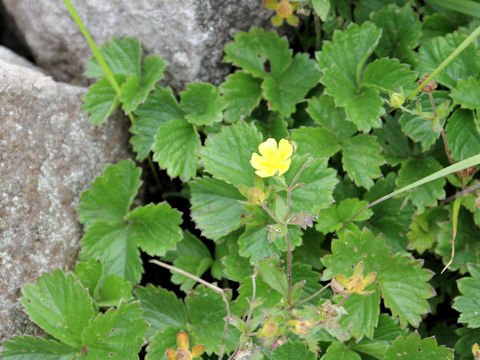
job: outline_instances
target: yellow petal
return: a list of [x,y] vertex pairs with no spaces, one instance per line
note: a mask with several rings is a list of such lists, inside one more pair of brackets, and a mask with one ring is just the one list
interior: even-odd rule
[[352,278],[353,277],[357,277],[357,276],[362,274],[363,272],[364,266],[363,262],[361,262],[357,265],[356,266],[354,270]]
[[170,348],[167,348],[166,353],[167,354],[165,354],[168,360],[175,360],[176,351]]
[[258,169],[256,170],[262,169],[268,166],[268,162],[262,157],[257,154],[258,153],[253,153],[251,157],[250,162],[253,168]]
[[281,175],[286,172],[289,168],[291,163],[291,159],[287,159],[289,160],[284,160],[279,163],[278,165],[278,169],[279,175]]
[[178,347],[181,348],[185,349],[189,349],[189,338],[187,334],[185,332],[181,331],[182,332],[179,332],[176,339]]
[[362,281],[362,285],[364,289],[366,287],[375,281],[376,277],[376,272],[370,272]]
[[336,275],[334,278],[336,282],[344,287],[346,287],[348,284],[348,279],[342,274],[338,274],[340,275]]
[[203,345],[195,345],[192,349],[192,355],[194,358],[201,355],[204,351],[205,350],[205,346]]
[[274,159],[277,152],[277,143],[275,139],[271,138],[269,138],[264,142],[260,144],[258,148],[260,153],[265,159],[267,161],[271,161],[271,159]]
[[278,156],[279,160],[284,160],[290,158],[293,152],[293,147],[289,142],[289,141],[285,139],[281,139],[279,143],[279,149]]
[[268,167],[255,171],[255,173],[259,176],[263,178],[273,176],[275,175],[277,169],[269,166],[270,167]]

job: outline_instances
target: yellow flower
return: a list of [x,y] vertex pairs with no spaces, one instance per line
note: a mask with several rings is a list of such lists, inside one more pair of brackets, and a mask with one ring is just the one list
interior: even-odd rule
[[194,358],[200,356],[204,352],[205,348],[203,345],[197,345],[192,348],[192,352],[190,352],[189,347],[189,336],[184,332],[182,331],[178,333],[176,340],[178,349],[176,351],[170,348],[167,349],[165,354],[168,360],[191,360]]
[[355,268],[352,276],[348,280],[345,275],[341,274],[335,276],[333,281],[332,288],[337,289],[337,292],[345,291],[349,293],[356,293],[362,295],[370,294],[373,291],[363,291],[366,287],[375,281],[376,277],[376,272],[372,272],[364,277],[363,272],[364,265],[361,261]]
[[258,332],[258,336],[267,338],[271,338],[276,336],[280,334],[281,330],[278,323],[274,319],[273,321],[271,316],[268,316],[268,317],[264,325]]
[[262,178],[273,176],[276,174],[281,175],[289,169],[291,162],[290,158],[293,152],[293,146],[285,139],[281,139],[277,147],[276,139],[270,138],[259,145],[259,151],[261,156],[256,153],[253,153],[250,160],[252,167],[256,169],[255,173]]
[[293,325],[295,327],[290,330],[294,333],[298,335],[307,335],[314,324],[315,323],[311,320],[290,320],[286,323],[289,325]]

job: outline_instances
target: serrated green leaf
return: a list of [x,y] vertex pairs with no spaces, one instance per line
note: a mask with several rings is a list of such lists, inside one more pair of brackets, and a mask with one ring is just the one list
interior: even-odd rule
[[274,349],[272,359],[275,360],[288,360],[293,359],[312,360],[316,360],[316,355],[308,350],[307,346],[302,342],[296,342],[292,343],[288,342]]
[[339,323],[342,329],[349,332],[355,339],[360,339],[365,336],[372,338],[374,333],[374,329],[377,325],[380,311],[380,293],[378,289],[374,289],[374,293],[366,295],[351,294],[343,305],[348,314],[341,317]]
[[[139,41],[127,37],[122,40],[114,38],[109,40],[108,44],[102,45],[99,49],[104,59],[112,74],[121,74],[127,77],[131,75],[135,75],[140,79],[141,71],[141,45]],[[88,64],[85,73],[86,77],[96,78],[103,77],[104,73],[95,56],[92,56]]]
[[336,105],[332,97],[323,94],[321,97],[312,97],[308,102],[308,106],[307,111],[311,118],[320,125],[328,130],[337,137],[338,140],[341,141],[350,138],[357,131],[355,126],[351,121],[347,121],[347,117],[344,109]]
[[478,96],[480,92],[480,80],[473,78],[467,78],[469,79],[459,80],[456,88],[452,89],[450,95],[453,100],[455,104],[457,104],[466,109],[475,110],[480,108],[480,100]]
[[[255,298],[257,303],[263,306],[258,306],[254,309],[253,316],[257,316],[261,314],[261,308],[271,308],[278,304],[283,297],[280,293],[276,291],[264,282],[260,275],[255,278],[256,290],[256,294]],[[236,306],[240,309],[242,313],[248,313],[250,306],[250,299],[252,299],[252,281],[249,279],[246,281],[241,282],[238,290],[239,294],[235,302]],[[291,275],[295,274],[293,271]]]
[[186,113],[181,109],[170,88],[165,89],[157,86],[152,94],[149,95],[144,105],[135,110],[135,114],[137,118],[129,131],[134,135],[130,141],[134,150],[137,154],[137,160],[144,160],[148,155],[154,143],[154,137],[158,132],[159,126],[170,120],[183,119]]
[[[480,243],[478,240],[478,230],[473,221],[472,216],[468,211],[461,207],[458,217],[457,230],[455,241],[455,255],[452,262],[449,267],[450,271],[460,270],[460,273],[465,273],[467,270],[467,264],[480,262]],[[438,242],[436,253],[441,256],[444,264],[448,263],[451,257],[452,235],[452,222],[448,221],[440,224],[440,230],[437,238]]]
[[345,360],[361,360],[360,355],[353,351],[349,350],[347,346],[343,344],[337,342],[333,342],[328,348],[325,354],[321,358],[321,360],[336,360],[340,359]]
[[411,146],[407,137],[402,133],[400,125],[397,119],[390,116],[387,116],[385,121],[382,127],[374,130],[373,134],[377,139],[377,143],[383,148],[383,155],[388,163],[395,166],[415,155],[413,147]]
[[[321,289],[323,285],[320,282],[321,273],[313,270],[310,264],[296,263],[292,265],[292,284],[295,284],[299,282],[305,282],[303,289],[297,301],[303,300],[311,296]],[[304,304],[318,305],[320,296],[311,299]]]
[[[425,73],[430,74],[460,45],[460,43],[466,39],[466,35],[458,32],[454,32],[443,37],[437,37],[421,46],[418,55],[419,64],[416,70],[421,74]],[[435,79],[441,84],[451,88],[455,88],[458,80],[467,79],[470,77],[478,78],[480,74],[480,65],[476,60],[480,55],[475,42],[463,50],[458,56],[437,75]]]
[[[409,184],[442,168],[439,162],[433,158],[424,158],[416,159],[412,158],[402,163],[402,165],[398,173],[397,187],[400,188]],[[426,207],[431,207],[437,205],[437,200],[445,198],[445,192],[443,188],[446,182],[444,178],[441,178],[420,186],[406,193],[406,197],[411,200],[413,204],[417,207],[417,213],[423,213]]]
[[138,207],[132,211],[126,216],[126,220],[130,222],[129,229],[129,234],[144,251],[153,256],[155,255],[162,256],[168,251],[174,249],[177,242],[182,239],[182,234],[180,226],[182,219],[180,212],[172,208],[168,203],[164,202],[159,204],[150,204],[142,207]]
[[126,215],[141,184],[140,180],[141,170],[135,167],[134,161],[129,160],[124,160],[115,165],[111,165],[106,168],[103,176],[97,177],[92,185],[92,189],[83,192],[80,199],[80,203],[77,208],[80,223],[88,227],[97,222],[103,222],[112,225],[122,224]]
[[[170,326],[176,329],[184,329],[187,325],[187,315],[185,305],[173,292],[151,285],[147,285],[146,287],[137,287],[135,290],[135,297],[139,300],[143,313],[143,319],[150,325],[146,334],[146,338],[153,336],[156,332],[168,329]],[[175,335],[180,330],[176,330]]]
[[128,282],[121,276],[113,274],[110,274],[105,277],[100,292],[100,298],[97,304],[102,307],[117,306],[122,300],[126,302],[130,301],[132,298],[132,285]]
[[336,103],[345,108],[348,119],[354,123],[359,130],[367,132],[374,128],[380,127],[382,123],[380,117],[384,114],[383,101],[374,88],[367,86],[361,86],[357,88],[354,84],[347,79],[345,75],[338,67],[335,66],[327,69],[321,81],[326,87],[327,94],[334,97]]
[[313,229],[309,229],[304,232],[302,239],[302,246],[296,248],[293,254],[293,258],[296,263],[303,264],[310,264],[314,270],[319,270],[323,269],[323,265],[320,260],[326,253],[326,251],[320,247],[325,238],[321,233],[316,231]]
[[6,360],[67,360],[76,359],[76,356],[80,356],[80,349],[72,347],[66,344],[58,342],[54,340],[48,340],[40,337],[18,336],[12,341],[5,341],[3,345],[5,349],[0,355]]
[[438,346],[435,338],[429,338],[421,339],[418,333],[412,333],[407,338],[399,337],[388,349],[386,353],[385,360],[415,360],[419,359],[419,353],[421,353],[420,359],[425,360],[436,360],[438,359],[453,360],[453,351],[443,346]]
[[359,0],[354,10],[355,19],[359,24],[369,19],[371,13],[378,10],[391,3],[395,3],[399,6],[402,6],[410,0]]
[[448,217],[448,212],[444,209],[440,207],[436,207],[434,208],[426,209],[424,213],[415,215],[410,226],[410,232],[408,233],[409,243],[409,249],[415,250],[421,254],[426,250],[432,249],[433,245],[436,243],[438,234],[440,229],[439,222],[446,221]]
[[[413,140],[421,143],[423,151],[427,151],[436,141],[442,133],[432,130],[432,120],[424,119],[416,115],[405,112],[404,111],[399,120],[403,132]],[[433,95],[434,103],[437,108],[443,103],[448,100],[448,93],[445,91],[435,91],[435,94]],[[428,94],[423,94],[420,98],[422,111],[428,113],[433,117],[432,109]],[[412,103],[405,105],[409,110],[416,111],[416,103]],[[445,118],[442,118],[439,124],[443,126],[445,122]]]
[[[188,255],[183,255],[174,260],[173,265],[178,268],[188,272],[193,275],[200,277],[206,272],[212,263],[211,257],[205,257],[201,258],[196,256]],[[187,292],[196,284],[196,281],[190,278],[183,275],[177,273],[173,273],[171,279],[173,284],[181,285],[180,288],[182,291]]]
[[225,82],[220,85],[220,90],[225,98],[226,106],[224,113],[225,121],[233,123],[250,115],[254,108],[256,108],[260,102],[262,95],[261,80],[253,77],[253,76],[242,71],[236,71],[235,73],[228,76]]
[[125,225],[111,225],[100,222],[97,222],[90,226],[82,239],[83,247],[79,255],[82,260],[98,259],[103,263],[104,274],[116,274],[122,276],[128,281],[135,284],[139,281],[143,270],[138,249],[134,239],[128,235],[128,227]]
[[77,278],[88,291],[90,296],[94,299],[97,286],[103,276],[102,264],[98,261],[94,259],[91,259],[87,262],[79,262],[76,266],[74,272],[75,277]]
[[403,91],[408,94],[418,86],[415,81],[417,78],[417,74],[411,70],[409,66],[405,64],[401,64],[397,59],[392,59],[382,58],[374,61],[367,66],[364,72],[362,83],[373,87],[384,93]]
[[[316,230],[325,234],[339,230],[343,225],[361,210],[369,204],[365,201],[361,201],[356,198],[344,200],[337,204],[333,204],[328,208],[322,211],[316,221]],[[373,215],[372,210],[368,209],[356,217],[353,221],[363,221],[368,219]]]
[[240,282],[244,280],[248,276],[253,273],[253,269],[247,259],[239,255],[238,245],[235,248],[235,252],[232,252],[222,258],[221,262],[224,266],[224,271],[227,277],[234,281]]
[[175,327],[170,326],[158,331],[150,340],[148,346],[146,350],[147,354],[145,358],[147,360],[156,360],[164,358],[167,348],[176,349],[177,347],[176,340],[177,334],[182,330]]
[[163,123],[159,128],[154,140],[153,149],[153,160],[157,162],[161,168],[166,168],[168,175],[172,178],[179,176],[182,181],[187,181],[194,177],[197,171],[198,159],[197,153],[201,146],[200,137],[194,126],[190,124],[184,119],[174,119]]
[[458,27],[458,25],[453,18],[441,13],[435,13],[425,16],[423,19],[420,42],[422,43],[427,42],[436,37],[444,36],[455,31]]
[[277,253],[277,249],[274,243],[268,243],[267,231],[265,230],[265,226],[247,225],[244,233],[239,237],[238,242],[240,250],[239,251],[241,256],[250,258],[250,262],[255,264],[259,261],[267,257],[275,256]]
[[[90,86],[88,92],[84,95],[83,100],[82,110],[89,115],[89,121],[94,125],[100,125],[113,113],[120,103],[117,94],[106,78],[102,78],[94,84]],[[120,84],[124,82],[125,78],[121,75],[116,75],[115,80]]]
[[382,30],[382,36],[375,52],[380,57],[398,58],[400,61],[412,64],[414,61],[414,55],[412,50],[416,47],[422,25],[417,14],[412,8],[409,3],[400,8],[393,4],[384,7],[379,11],[370,14],[370,19],[375,25]]
[[149,94],[153,89],[155,85],[163,76],[166,63],[163,59],[157,56],[146,57],[143,63],[143,73],[141,79],[136,75],[130,75],[121,87],[120,100],[122,103],[123,110],[127,113],[129,113],[136,110],[140,104],[144,102]]
[[[225,321],[224,319],[227,314],[226,308],[221,295],[200,285],[195,288],[195,291],[188,294],[185,301],[187,307],[193,336],[198,344],[204,344],[206,352],[219,352],[222,341]],[[240,333],[236,328],[230,327],[228,333],[225,345],[226,352],[234,350],[238,344]]]
[[381,175],[380,167],[385,161],[381,154],[382,150],[376,141],[375,137],[367,134],[360,134],[346,140],[341,143],[343,157],[342,158],[343,168],[354,181],[358,185],[368,189],[373,185],[373,180]]
[[459,161],[480,153],[480,133],[473,112],[468,110],[456,109],[450,117],[445,130],[449,149],[454,160]]
[[[230,62],[256,77],[265,77],[270,74],[274,76],[282,74],[291,63],[291,53],[288,47],[288,43],[285,38],[280,38],[277,34],[271,31],[267,32],[259,28],[252,28],[248,33],[242,32],[235,33],[234,41],[226,45],[224,50],[225,54],[224,61]],[[270,72],[268,68],[267,63],[269,64]]]
[[315,11],[323,22],[326,20],[329,12],[330,6],[330,0],[312,0],[312,5]]
[[22,302],[27,313],[33,321],[48,333],[60,341],[77,348],[81,345],[81,335],[82,331],[89,323],[90,319],[94,317],[93,305],[88,293],[81,283],[74,278],[72,274],[64,274],[61,270],[57,269],[51,274],[45,274],[37,279],[36,285],[30,284],[26,285],[22,290],[23,297]]
[[85,329],[82,335],[82,352],[84,352],[84,358],[91,360],[108,358],[122,360],[138,359],[138,355],[143,343],[143,337],[148,327],[147,323],[142,320],[142,313],[139,302],[127,304],[125,303],[120,304],[116,309],[111,309],[93,319]]
[[239,121],[233,125],[223,127],[220,133],[208,136],[204,146],[199,151],[201,161],[207,171],[215,177],[237,186],[241,184],[248,186],[253,186],[254,170],[250,163],[250,159],[253,152],[257,152],[261,139],[260,135],[252,124],[248,124],[243,121]]
[[191,194],[191,215],[197,226],[201,231],[202,235],[213,240],[217,240],[233,231],[241,226],[241,217],[244,212],[244,207],[237,201],[244,199],[236,188],[220,180],[205,177],[199,178],[189,183]]
[[185,119],[190,123],[196,125],[209,125],[222,120],[222,112],[225,106],[225,101],[221,96],[218,88],[208,83],[195,83],[193,84],[187,84],[186,88],[187,89],[180,94],[181,99],[180,104],[182,108],[186,112]]
[[288,124],[287,119],[278,113],[272,111],[269,115],[265,121],[254,120],[253,122],[258,130],[263,134],[263,138],[268,138],[272,137],[278,142],[283,138],[289,138]]
[[[384,300],[385,306],[389,308],[394,316],[399,318],[402,325],[410,324],[417,327],[421,319],[420,315],[427,313],[429,309],[427,299],[434,295],[433,289],[427,282],[432,276],[431,272],[422,268],[419,263],[406,256],[399,254],[393,255],[381,237],[374,237],[370,230],[365,229],[359,234],[347,231],[340,234],[340,239],[332,241],[332,255],[325,256],[322,260],[326,268],[323,274],[323,280],[327,280],[338,274],[344,274],[348,278],[356,265],[360,262],[364,262],[364,275],[374,271],[377,275],[376,282],[381,290],[382,297]],[[352,269],[349,273],[345,273],[347,269]]]
[[452,307],[460,313],[458,322],[464,323],[471,328],[480,328],[480,316],[478,312],[480,295],[480,286],[478,270],[478,265],[472,265],[474,271],[470,271],[472,277],[464,277],[457,282],[459,291],[462,295],[455,297]]
[[[293,214],[301,211],[305,211],[316,217],[321,209],[328,207],[333,201],[332,191],[338,181],[335,176],[335,171],[327,166],[327,161],[322,159],[315,159],[310,162],[297,179],[297,184],[305,184],[305,187],[296,187],[293,191],[291,197],[291,202],[290,213]],[[307,161],[307,156],[298,156],[294,155],[289,169],[284,175],[286,183],[290,184],[295,176]],[[286,200],[286,194],[282,191],[279,195]]]
[[207,257],[211,257],[210,251],[204,242],[187,230],[183,230],[183,239],[177,242],[175,250],[169,251],[164,257],[167,261],[172,262],[179,257],[183,255],[188,255],[197,257],[202,258]]
[[291,134],[293,143],[294,141],[297,145],[296,152],[300,155],[304,155],[309,154],[317,158],[328,158],[332,156],[341,149],[338,140],[334,134],[327,130],[322,128],[301,127],[293,130]]
[[274,257],[270,257],[263,260],[259,261],[258,265],[258,269],[259,273],[262,277],[263,281],[275,290],[277,291],[285,297],[287,296],[287,287],[288,289],[286,271],[280,268],[279,259]]
[[456,331],[460,338],[455,345],[455,354],[461,355],[460,359],[470,360],[472,357],[472,347],[476,342],[477,344],[480,337],[480,329],[461,328]]
[[320,74],[315,65],[315,61],[309,58],[308,54],[298,53],[294,58],[290,66],[281,74],[273,74],[264,79],[262,86],[265,98],[270,102],[271,109],[280,113],[286,117],[295,112],[295,105],[304,99],[308,91],[317,84],[320,78]]

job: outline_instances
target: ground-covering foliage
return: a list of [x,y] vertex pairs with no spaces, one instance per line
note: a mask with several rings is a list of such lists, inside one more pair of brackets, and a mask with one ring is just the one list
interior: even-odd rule
[[[475,166],[440,177],[364,210],[369,203],[440,170],[479,154],[480,62],[479,43],[472,41],[438,72],[443,61],[458,48],[478,26],[474,10],[439,6],[436,2],[361,0],[354,3],[342,0],[293,2],[264,1],[275,12],[274,25],[298,23],[295,52],[285,37],[259,29],[238,33],[226,47],[224,60],[234,69],[220,86],[204,83],[189,84],[177,99],[171,89],[158,85],[167,64],[158,56],[142,57],[141,44],[133,39],[114,39],[96,50],[85,74],[97,80],[85,97],[84,108],[93,124],[100,125],[119,107],[131,119],[131,143],[138,164],[129,159],[110,166],[82,196],[77,215],[85,230],[78,265],[70,272],[56,270],[22,289],[25,312],[48,334],[46,338],[20,337],[5,343],[4,359],[137,359],[143,345],[146,359],[189,359],[200,356],[204,358],[257,359],[465,359],[480,358],[477,343],[480,339],[480,214]],[[190,205],[182,215],[171,200],[133,206],[141,184],[141,161],[180,183],[177,196],[186,197]],[[174,292],[154,284],[138,285],[145,274],[141,254],[170,271]],[[186,216],[192,219],[195,229],[182,224]],[[435,82],[425,78],[436,72]]]

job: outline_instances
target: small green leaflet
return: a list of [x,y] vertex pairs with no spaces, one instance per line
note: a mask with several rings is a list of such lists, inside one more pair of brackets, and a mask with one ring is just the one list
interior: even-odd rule
[[411,70],[409,66],[405,64],[401,64],[397,59],[392,59],[382,58],[374,61],[368,65],[364,72],[362,83],[371,86],[386,94],[393,92],[398,92],[411,93],[417,86],[415,81],[417,78],[417,74]]
[[463,108],[473,110],[480,109],[480,100],[478,96],[477,96],[480,92],[480,80],[473,78],[467,78],[469,79],[459,80],[456,88],[452,89],[450,95],[453,100],[455,104],[459,104]]
[[471,110],[457,109],[452,114],[449,119],[445,131],[446,129],[447,140],[451,154],[454,160],[459,161],[480,153],[480,133],[478,127],[478,121]]
[[306,345],[302,342],[288,342],[278,347],[273,351],[273,355],[272,360],[288,360],[295,359],[310,360],[314,360],[317,358],[315,354],[308,350]]
[[76,356],[80,356],[78,349],[66,344],[53,340],[48,340],[40,337],[18,336],[12,341],[5,341],[3,345],[5,349],[1,354],[4,360],[36,360],[40,359],[57,360],[67,360],[76,359]]
[[[365,201],[361,201],[355,197],[351,199],[346,199],[336,204],[331,205],[330,207],[322,211],[316,222],[315,229],[325,234],[339,230],[342,226],[356,214],[369,204]],[[371,217],[373,213],[371,209],[368,209],[354,219],[355,222],[367,220]]]
[[259,262],[258,267],[259,273],[264,281],[267,284],[285,297],[287,296],[287,278],[286,274],[285,269],[281,269],[279,263],[279,259],[274,257],[269,257]]
[[357,339],[361,339],[364,335],[371,339],[374,333],[374,329],[378,324],[380,309],[380,291],[376,288],[372,294],[365,295],[351,294],[345,302],[343,306],[349,315],[343,316],[339,319],[339,323],[342,329],[350,334]]
[[429,338],[421,339],[417,332],[410,334],[407,338],[403,337],[400,337],[396,340],[393,343],[388,349],[385,355],[385,360],[419,360],[419,353],[421,353],[420,359],[425,360],[439,360],[437,359],[453,360],[453,351],[443,346],[438,346],[435,338]]
[[[173,326],[170,326],[158,331],[154,336],[150,338],[149,343],[147,349],[147,354],[145,358],[147,360],[156,360],[164,358],[167,348],[176,349],[177,347],[176,338],[179,331],[185,330],[177,328]],[[187,333],[189,335],[190,345],[192,340],[191,335]]]
[[471,277],[464,277],[458,281],[458,288],[461,294],[455,298],[452,307],[461,314],[458,321],[466,324],[471,328],[480,328],[480,316],[478,312],[480,290],[479,284],[480,274],[480,266],[477,264],[468,264],[468,270],[470,273]]
[[433,208],[426,209],[424,213],[415,215],[410,226],[410,232],[408,233],[409,243],[408,249],[417,251],[421,254],[426,250],[431,250],[436,243],[440,229],[439,223],[444,222],[448,220],[448,212],[441,207],[435,207]]
[[360,355],[353,351],[349,350],[347,346],[343,344],[337,342],[333,342],[328,348],[325,354],[321,358],[321,360],[336,360],[340,359],[345,360],[361,360]]
[[185,118],[189,123],[196,125],[210,125],[215,122],[218,122],[222,120],[222,112],[225,106],[225,102],[221,95],[217,87],[207,83],[195,83],[193,84],[187,84],[186,88],[187,89],[180,94],[181,99],[180,104],[186,113]]

